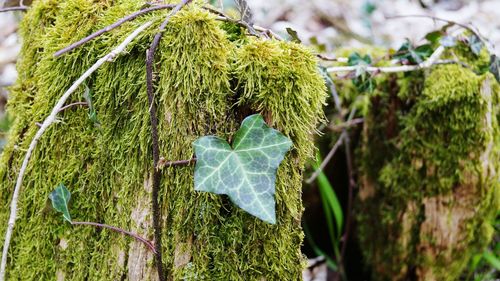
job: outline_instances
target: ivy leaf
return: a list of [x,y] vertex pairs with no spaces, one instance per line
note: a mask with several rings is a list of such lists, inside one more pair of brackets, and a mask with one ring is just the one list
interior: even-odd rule
[[416,47],[416,48],[411,44],[409,40],[406,41],[398,50],[392,58],[400,60],[400,61],[405,64],[409,63],[414,65],[422,62],[432,54],[433,50],[431,44],[426,44]]
[[498,83],[499,82],[500,84],[500,58],[495,55],[491,55],[490,60],[490,65],[489,70],[495,77]]
[[284,158],[285,154],[292,147],[292,141],[278,131],[267,126],[261,115],[255,114],[244,119],[239,130],[235,135],[232,149],[226,140],[213,136],[204,136],[195,141],[193,145],[197,159],[194,176],[195,190],[228,195],[232,202],[250,214],[272,224],[276,222],[274,194],[277,168]]
[[54,209],[63,214],[64,219],[71,223],[71,219],[68,208],[68,201],[69,203],[71,197],[71,193],[69,191],[62,182],[56,188],[55,190],[50,193],[49,197],[52,202],[52,205]]
[[425,35],[425,39],[428,40],[431,44],[435,44],[439,42],[439,41],[442,37],[444,33],[442,31],[438,30],[436,31],[435,31],[428,33]]
[[477,35],[473,34],[471,34],[467,39],[468,44],[472,52],[477,56],[479,55],[483,47],[483,43]]
[[353,83],[358,90],[358,91],[363,92],[367,91],[372,92],[375,88],[375,80],[366,72],[366,68],[372,63],[372,58],[368,55],[361,56],[359,53],[355,52],[349,56],[348,61],[348,65],[353,66],[357,66],[354,75],[355,76],[352,80]]
[[292,42],[299,43],[300,45],[301,41],[300,38],[298,36],[298,32],[293,29],[289,27],[287,27],[286,30],[291,39]]

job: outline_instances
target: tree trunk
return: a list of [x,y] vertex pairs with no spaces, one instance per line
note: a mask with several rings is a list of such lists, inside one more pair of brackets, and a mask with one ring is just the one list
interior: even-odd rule
[[369,109],[365,120],[360,158],[361,170],[358,217],[359,238],[366,260],[372,267],[374,280],[457,280],[473,254],[480,252],[491,239],[493,232],[491,222],[499,209],[500,192],[498,182],[499,130],[497,117],[499,86],[490,74],[477,75],[470,70],[458,65],[435,66],[433,70],[406,75],[388,75],[378,88],[387,90],[378,92],[371,97]]
[[[21,58],[18,64],[19,78],[12,90],[7,112],[16,118],[0,161],[0,226],[0,235],[4,235],[15,180],[27,147],[39,127],[35,124],[44,120],[62,93],[99,58],[108,53],[129,34],[148,19],[155,24],[127,47],[127,53],[104,65],[67,102],[83,101],[85,91],[93,97],[97,121],[89,119],[89,108],[75,107],[60,113],[60,120],[43,135],[31,159],[21,192],[17,221],[9,253],[7,280],[157,280],[152,254],[142,243],[117,233],[86,226],[72,226],[51,210],[47,198],[56,185],[62,182],[72,191],[70,211],[74,220],[99,222],[123,228],[153,240],[151,196],[152,144],[146,84],[145,57],[153,37],[168,11],[156,11],[128,23],[59,58],[53,58],[54,52],[139,9],[142,1],[37,0],[24,17],[21,29],[23,44]],[[277,225],[271,225],[260,221],[231,204],[226,197],[193,190],[193,167],[171,167],[163,170],[160,191],[162,224],[163,262],[169,280],[299,280],[304,263],[300,248],[303,236],[300,225],[302,211],[301,196],[302,167],[314,150],[310,137],[322,115],[322,106],[326,95],[323,81],[317,70],[315,57],[298,44],[246,37],[240,26],[219,21],[194,3],[180,12],[167,26],[155,57],[155,99],[158,110],[160,154],[167,160],[190,159],[193,155],[192,142],[200,136],[214,134],[230,140],[241,119],[250,113],[261,112],[269,124],[292,139],[295,145],[278,169],[276,192]]]

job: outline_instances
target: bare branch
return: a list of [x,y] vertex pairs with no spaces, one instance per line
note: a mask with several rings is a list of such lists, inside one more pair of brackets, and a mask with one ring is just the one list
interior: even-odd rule
[[186,160],[166,161],[165,158],[161,157],[156,167],[156,169],[160,169],[159,170],[170,167],[179,166],[188,166],[193,164],[196,163],[197,159],[195,158],[190,159]]
[[74,102],[76,103],[72,103],[67,105],[63,107],[59,110],[59,113],[65,111],[65,110],[70,108],[73,107],[80,106],[84,106],[88,107],[88,103],[86,102]]
[[363,123],[365,119],[361,118],[356,118],[354,119],[340,124],[334,125],[329,125],[328,128],[329,129],[334,132],[340,132],[347,128],[353,127]]
[[2,8],[0,9],[0,13],[4,12],[15,11],[26,11],[30,8],[26,6],[19,6],[17,7],[12,7]]
[[90,41],[103,34],[112,30],[126,22],[134,19],[140,16],[150,12],[163,9],[167,9],[175,7],[175,5],[169,4],[167,5],[161,5],[155,6],[141,10],[131,14],[100,30],[95,32],[92,34],[84,38],[79,41],[74,43],[69,46],[62,49],[54,53],[54,57],[58,57]]
[[4,281],[6,268],[8,251],[12,234],[17,216],[17,203],[23,180],[30,158],[39,140],[46,130],[56,121],[56,117],[66,101],[75,90],[95,71],[102,65],[107,62],[111,62],[114,58],[124,51],[127,45],[131,43],[138,35],[153,23],[150,21],[143,24],[128,36],[121,44],[108,54],[100,59],[81,76],[74,83],[61,97],[53,108],[50,114],[44,121],[31,142],[25,156],[20,170],[17,179],[12,199],[7,230],[5,236],[5,241],[3,245],[3,250],[0,271],[0,281]]
[[305,182],[309,184],[310,184],[316,179],[326,166],[334,155],[343,142],[343,140],[346,136],[347,132],[343,132],[340,136],[337,141],[324,159],[320,165],[315,171]]
[[163,33],[172,16],[178,13],[185,5],[189,4],[193,0],[184,0],[176,5],[159,27],[159,31],[155,35],[150,47],[147,51],[146,56],[146,86],[149,104],[149,110],[151,126],[152,141],[153,163],[152,188],[151,201],[152,199],[153,223],[155,243],[156,258],[155,259],[158,276],[160,281],[165,281],[165,276],[163,273],[161,233],[161,216],[158,198],[161,176],[161,172],[157,169],[160,158],[158,134],[158,119],[157,115],[154,95],[153,76],[154,59],[156,50],[163,35]]

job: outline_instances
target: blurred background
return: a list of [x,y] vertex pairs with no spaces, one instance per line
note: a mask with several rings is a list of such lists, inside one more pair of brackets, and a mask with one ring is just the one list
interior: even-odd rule
[[[497,54],[500,54],[500,0],[486,0],[482,1],[462,0],[313,0],[306,1],[291,0],[247,0],[255,25],[270,29],[284,38],[289,38],[286,28],[294,29],[303,44],[310,45],[319,53],[330,55],[342,48],[362,48],[366,46],[378,46],[397,49],[407,39],[416,44],[429,32],[437,29],[446,24],[429,18],[411,17],[415,15],[428,15],[461,23],[470,23],[480,31],[482,35],[490,40]],[[337,153],[325,168],[325,174],[320,174],[317,179],[310,184],[304,183],[304,228],[306,235],[303,251],[309,259],[309,267],[304,273],[304,280],[340,280],[339,270],[343,270],[348,280],[369,280],[370,274],[364,265],[355,237],[355,224],[349,236],[341,235],[349,213],[347,209],[349,181],[347,175],[347,164],[343,153]],[[17,34],[19,22],[23,15],[22,11],[0,13],[0,150],[3,145],[11,119],[5,113],[5,107],[9,94],[9,88],[15,81],[17,76],[15,66],[21,43]],[[494,265],[497,257],[477,256],[471,265],[471,272],[463,280],[499,280],[500,276]],[[238,7],[234,0],[210,0],[211,4],[236,17],[238,16]],[[14,7],[20,4],[18,0],[0,0],[0,7]],[[337,263],[335,258],[342,250],[340,244],[345,244],[345,257],[342,264]],[[496,249],[500,246],[498,236],[492,247]],[[359,132],[353,130],[353,143]],[[333,143],[324,143],[325,148],[331,147]],[[314,170],[314,164],[311,164],[310,171]],[[26,6],[31,1],[25,1]]]

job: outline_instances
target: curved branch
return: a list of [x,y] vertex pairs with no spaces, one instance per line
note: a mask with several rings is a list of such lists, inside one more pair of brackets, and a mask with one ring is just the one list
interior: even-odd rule
[[130,236],[139,241],[143,243],[155,254],[156,254],[155,248],[152,242],[142,237],[137,234],[117,227],[109,225],[99,223],[91,222],[86,222],[72,221],[71,224],[74,225],[87,225],[94,226],[100,228],[104,228],[109,229],[122,234]]

